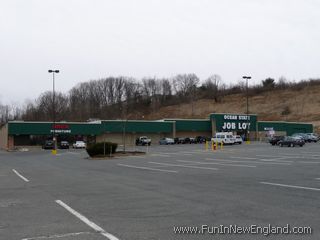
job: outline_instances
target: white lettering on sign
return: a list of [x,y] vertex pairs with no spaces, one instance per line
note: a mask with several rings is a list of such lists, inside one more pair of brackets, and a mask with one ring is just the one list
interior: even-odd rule
[[240,115],[239,118],[239,120],[250,120],[250,116],[244,115]]
[[245,121],[250,120],[250,116],[244,115],[224,115],[224,120],[241,120]]
[[234,130],[238,129],[239,130],[243,130],[250,129],[250,123],[242,122],[244,123],[238,123],[237,126],[235,122],[224,122],[223,126],[222,127],[223,130]]
[[237,115],[224,115],[224,119],[227,120],[237,120]]
[[51,133],[71,133],[71,130],[65,130],[58,129],[54,130],[51,130]]

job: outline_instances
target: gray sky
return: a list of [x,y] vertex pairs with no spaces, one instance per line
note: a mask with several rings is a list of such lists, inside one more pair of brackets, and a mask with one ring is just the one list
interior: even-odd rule
[[252,75],[253,81],[258,82],[268,77],[278,78],[284,76],[291,80],[320,77],[319,57],[320,53],[320,23],[319,19],[320,1],[314,0],[134,0],[0,0],[0,103],[21,103],[26,99],[35,99],[41,92],[52,89],[52,79],[47,70],[51,68],[60,69],[61,73],[57,77],[56,89],[65,92],[79,82],[110,76],[124,75],[139,78],[146,76],[171,77],[179,73],[195,73],[203,80],[211,74],[219,74],[225,83],[238,82],[244,74]]

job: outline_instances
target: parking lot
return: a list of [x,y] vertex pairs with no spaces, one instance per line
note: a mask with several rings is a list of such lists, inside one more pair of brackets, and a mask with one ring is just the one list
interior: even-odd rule
[[[26,152],[0,152],[0,239],[12,240],[61,239],[65,240],[78,239],[82,240],[111,239],[131,240],[212,239],[320,239],[320,147],[319,143],[310,143],[301,148],[283,148],[272,146],[266,143],[254,143],[228,146],[213,152],[210,148],[206,152],[204,144],[194,144],[165,146],[136,147],[149,152],[145,155],[134,156],[107,160],[88,160],[85,150],[60,150],[56,156],[51,155],[49,151],[42,150]],[[312,227],[312,234],[271,234],[267,237],[262,234],[212,234],[207,232],[184,234],[177,233],[178,227],[227,226],[232,224],[245,227],[250,225],[265,226],[275,226]]]

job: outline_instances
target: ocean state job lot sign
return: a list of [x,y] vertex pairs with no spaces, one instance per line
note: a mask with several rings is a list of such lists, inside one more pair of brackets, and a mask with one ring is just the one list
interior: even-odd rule
[[256,131],[257,115],[249,114],[250,115],[242,114],[210,114],[210,119],[215,121],[217,131],[239,131],[243,130]]

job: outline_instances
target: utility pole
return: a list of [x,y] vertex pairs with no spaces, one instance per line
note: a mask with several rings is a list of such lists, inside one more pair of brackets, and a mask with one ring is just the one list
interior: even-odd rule
[[251,143],[250,142],[249,137],[249,105],[248,96],[249,98],[248,93],[248,80],[251,79],[251,76],[243,76],[242,78],[246,80],[246,118],[247,122],[246,131],[246,136],[247,144]]
[[49,73],[52,73],[53,85],[53,100],[52,104],[53,114],[53,123],[52,132],[53,148],[52,153],[54,156],[57,152],[57,143],[55,131],[56,114],[55,105],[55,73],[59,73],[59,70],[48,70]]

